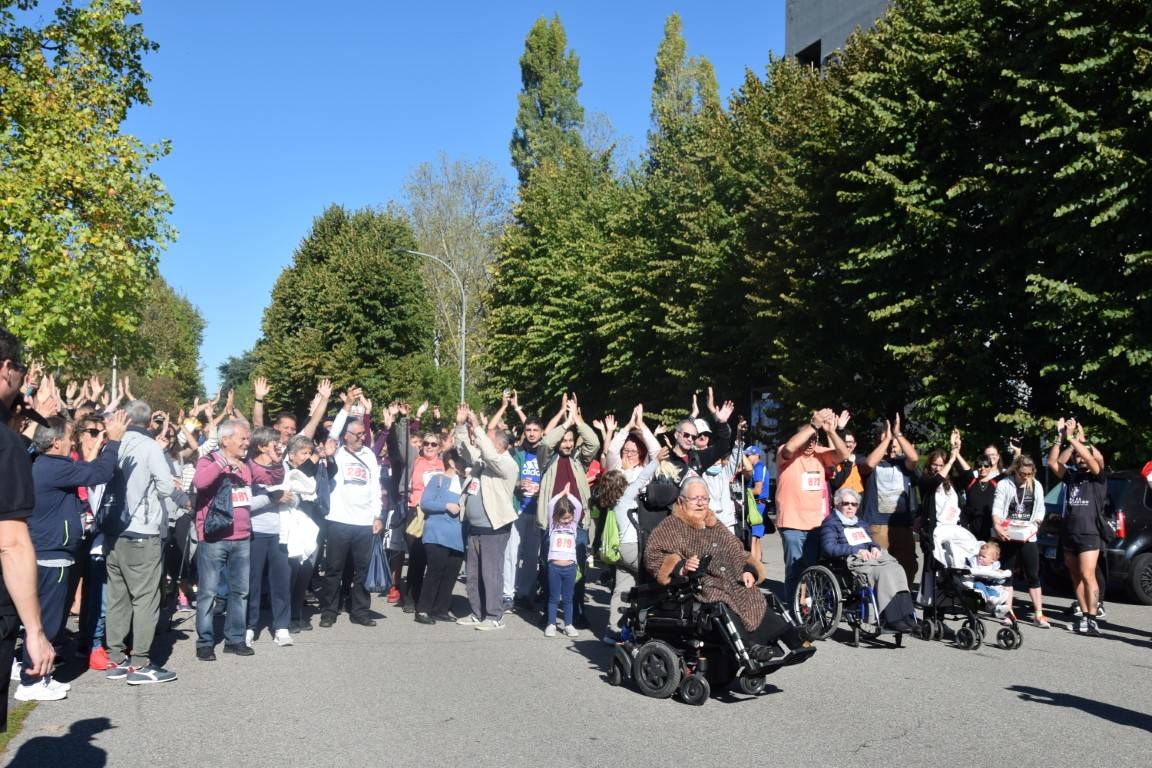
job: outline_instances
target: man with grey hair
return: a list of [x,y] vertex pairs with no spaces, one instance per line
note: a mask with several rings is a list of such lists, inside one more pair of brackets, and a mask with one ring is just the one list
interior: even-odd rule
[[[218,427],[219,449],[201,458],[197,464],[193,481],[197,494],[195,523],[198,536],[197,561],[199,588],[197,599],[197,659],[204,661],[216,661],[212,607],[218,591],[222,572],[226,569],[228,586],[224,652],[242,656],[251,656],[255,651],[245,643],[250,566],[251,515],[253,510],[270,502],[266,495],[255,497],[252,490],[252,473],[245,459],[250,441],[250,428],[246,420],[229,419]],[[215,519],[221,516],[214,510],[217,498],[225,489],[230,500],[231,519],[217,529],[213,524],[207,533],[204,526],[211,513]]]
[[[177,675],[154,663],[151,657],[161,604],[163,540],[168,531],[166,499],[171,499],[175,490],[172,473],[161,448],[150,432],[152,409],[145,401],[131,400],[125,408],[129,425],[119,448],[116,471],[105,492],[109,496],[106,513],[100,522],[106,537],[107,596],[106,629],[109,649],[123,660],[105,676],[113,680],[125,679],[133,685],[174,681]],[[133,638],[129,657],[128,634]]]

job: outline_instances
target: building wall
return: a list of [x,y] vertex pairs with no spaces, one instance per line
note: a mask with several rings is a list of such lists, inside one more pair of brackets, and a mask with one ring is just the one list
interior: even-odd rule
[[810,47],[815,43],[819,42],[819,50],[814,63],[821,63],[829,54],[843,46],[849,36],[857,27],[870,28],[883,13],[888,5],[888,0],[786,0],[786,54],[791,57],[804,52],[811,54],[816,50]]

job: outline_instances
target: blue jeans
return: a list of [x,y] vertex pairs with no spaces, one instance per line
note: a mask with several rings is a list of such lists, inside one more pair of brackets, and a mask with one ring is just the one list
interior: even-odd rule
[[784,604],[790,610],[793,605],[796,591],[802,572],[808,567],[817,563],[820,552],[820,529],[804,530],[780,528],[785,568],[785,587]]
[[575,563],[563,566],[548,562],[548,580],[549,586],[547,620],[547,625],[556,624],[559,603],[563,598],[566,623],[571,624],[575,617],[574,597],[577,568]]
[[245,638],[250,561],[250,540],[227,541],[201,542],[197,549],[197,565],[199,577],[196,611],[197,648],[212,648],[215,644],[212,606],[218,590],[222,570],[226,569],[229,588],[224,633],[225,644],[242,645]]

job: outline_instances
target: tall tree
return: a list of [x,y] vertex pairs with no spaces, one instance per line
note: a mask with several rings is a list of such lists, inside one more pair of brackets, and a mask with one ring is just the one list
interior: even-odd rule
[[168,410],[175,419],[177,409],[191,403],[193,398],[204,393],[199,364],[199,353],[205,322],[198,309],[184,296],[177,292],[158,274],[149,287],[135,340],[142,351],[139,362],[122,370],[130,377],[133,394],[146,401],[156,409]]
[[274,286],[271,303],[264,312],[262,337],[257,344],[258,372],[267,377],[271,388],[268,409],[284,408],[303,413],[320,378],[329,376],[338,388],[358,384],[374,399],[423,395],[421,388],[435,377],[431,372],[432,311],[421,275],[419,258],[397,250],[415,248],[416,243],[406,216],[401,211],[364,209],[353,212],[333,205],[321,214]]
[[524,184],[545,157],[557,162],[561,157],[565,148],[572,149],[581,146],[580,133],[584,120],[584,110],[577,97],[581,84],[578,56],[567,48],[566,34],[558,16],[551,19],[539,18],[528,33],[523,54],[520,60],[522,85],[515,127],[510,145],[513,165],[517,171],[520,183]]
[[[466,322],[467,344],[467,380],[473,388],[482,385],[482,362],[486,345],[488,308],[486,302],[492,264],[500,235],[508,219],[508,188],[494,166],[486,161],[452,160],[442,154],[435,163],[422,163],[411,172],[406,183],[406,206],[420,251],[444,259],[460,277],[468,302]],[[452,371],[459,368],[461,294],[454,279],[442,265],[425,258],[422,270],[436,316],[434,347],[435,361]]]
[[174,234],[165,220],[172,204],[158,178],[148,169],[169,150],[167,144],[147,145],[120,129],[130,106],[149,104],[143,56],[157,48],[131,18],[141,13],[140,3],[132,0],[93,0],[84,7],[62,0],[42,26],[23,23],[35,0],[0,1],[0,321],[25,340],[31,352],[53,364],[78,371],[104,367],[118,354],[122,363],[139,357],[143,349],[134,338],[155,272],[158,251]]

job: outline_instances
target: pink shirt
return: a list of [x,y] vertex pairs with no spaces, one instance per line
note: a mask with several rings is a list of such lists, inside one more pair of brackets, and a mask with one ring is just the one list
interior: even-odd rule
[[[196,525],[199,542],[205,541],[203,524],[205,517],[225,474],[220,462],[227,460],[218,452],[214,452],[198,460],[192,486],[196,489]],[[241,461],[237,472],[228,472],[232,482],[233,514],[233,525],[231,534],[213,540],[241,541],[249,539],[251,535],[250,513],[252,474],[246,463]]]

